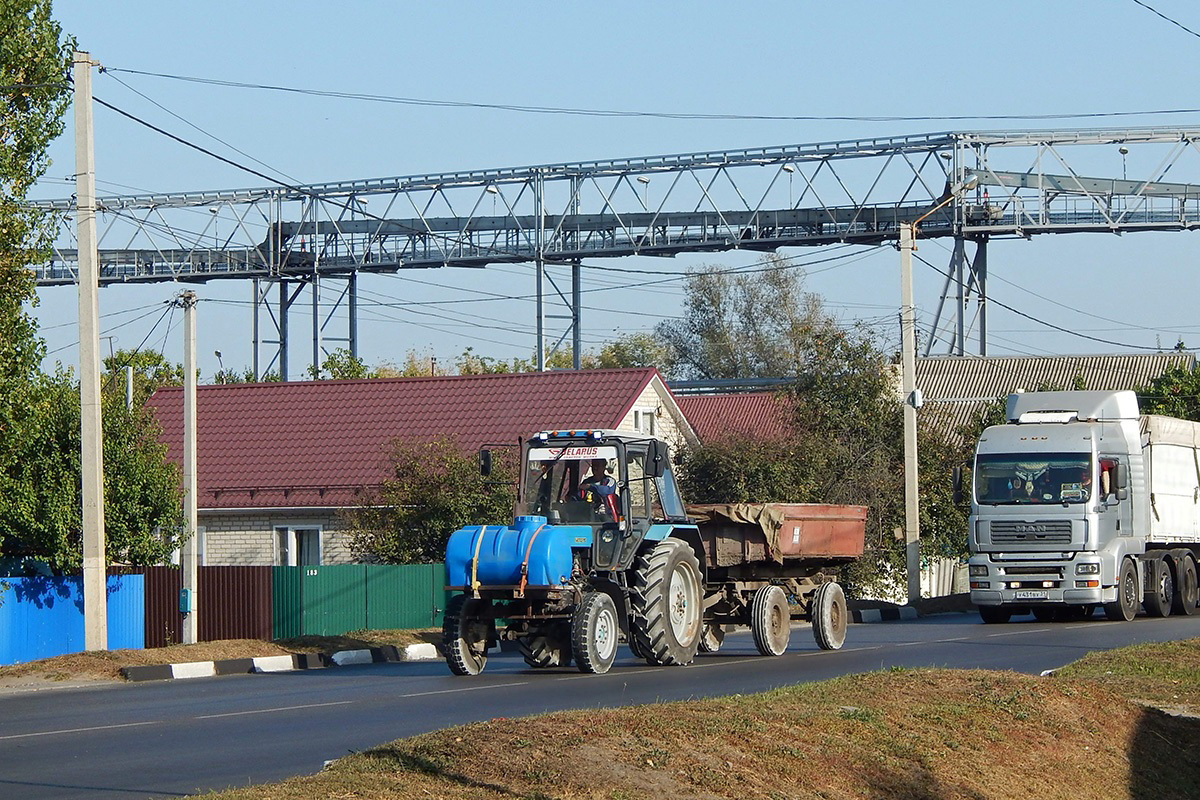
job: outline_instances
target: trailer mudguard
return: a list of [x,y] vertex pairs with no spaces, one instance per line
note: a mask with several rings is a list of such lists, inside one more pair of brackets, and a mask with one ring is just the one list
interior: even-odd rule
[[510,587],[520,585],[523,565],[528,559],[526,582],[527,586],[559,586],[568,582],[573,567],[572,548],[590,548],[593,533],[587,526],[551,526],[542,516],[520,516],[510,525],[464,527],[450,535],[446,552],[446,586],[451,587],[496,586]]

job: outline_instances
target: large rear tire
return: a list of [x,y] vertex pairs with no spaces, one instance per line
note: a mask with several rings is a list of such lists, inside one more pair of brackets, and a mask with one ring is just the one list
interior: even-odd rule
[[1197,566],[1194,558],[1189,551],[1181,551],[1175,560],[1176,569],[1175,594],[1172,601],[1172,609],[1173,613],[1184,615],[1191,615],[1195,614],[1200,596],[1200,586],[1198,582]]
[[452,598],[444,614],[443,633],[443,648],[448,666],[455,675],[476,675],[482,672],[486,665],[488,644],[491,622],[483,613],[488,608],[485,601],[460,594]]
[[830,582],[820,586],[814,594],[811,613],[814,638],[821,649],[830,650],[840,649],[844,643],[849,617],[844,592],[838,583]]
[[785,593],[781,587],[774,585],[767,585],[756,590],[751,600],[751,629],[756,647],[762,656],[780,656],[786,651],[790,637],[790,612]]
[[637,637],[636,647],[649,663],[660,665],[685,665],[694,661],[703,627],[701,616],[702,604],[701,580],[698,560],[687,543],[678,539],[665,539],[636,559],[630,595],[631,621],[631,636]]
[[1155,617],[1166,617],[1170,615],[1172,608],[1172,600],[1175,593],[1174,586],[1174,579],[1170,565],[1166,558],[1159,558],[1149,562],[1151,579],[1143,598],[1143,606],[1148,614]]
[[1104,604],[1104,610],[1106,618],[1111,621],[1131,621],[1136,615],[1137,607],[1140,599],[1137,592],[1138,583],[1137,578],[1136,566],[1132,559],[1126,558],[1122,563],[1118,576],[1117,593],[1117,599],[1113,602]]
[[593,592],[585,595],[582,601],[575,611],[572,622],[572,651],[578,668],[581,672],[599,674],[607,673],[614,662],[620,634],[620,628],[615,604],[609,595],[603,592]]

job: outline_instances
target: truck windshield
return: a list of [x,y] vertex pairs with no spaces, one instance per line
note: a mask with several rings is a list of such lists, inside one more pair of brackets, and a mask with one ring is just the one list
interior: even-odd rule
[[981,504],[1063,504],[1087,502],[1092,495],[1093,468],[1090,456],[1086,454],[1060,453],[1035,453],[1031,454],[982,454],[977,457],[974,482],[977,502]]

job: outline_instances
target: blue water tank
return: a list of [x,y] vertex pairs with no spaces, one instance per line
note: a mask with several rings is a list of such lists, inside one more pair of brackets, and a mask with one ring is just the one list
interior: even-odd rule
[[517,586],[521,579],[521,566],[528,554],[527,586],[557,586],[565,584],[571,575],[572,563],[572,547],[578,539],[581,546],[590,541],[590,529],[584,528],[587,536],[585,540],[577,526],[549,526],[544,516],[520,516],[509,526],[469,526],[454,532],[448,542],[445,561],[447,586],[470,586],[472,582],[472,560],[478,555],[476,578],[481,586]]

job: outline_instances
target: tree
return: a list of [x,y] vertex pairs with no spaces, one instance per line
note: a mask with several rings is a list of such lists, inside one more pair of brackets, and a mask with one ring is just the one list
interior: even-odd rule
[[364,362],[345,348],[337,348],[325,358],[318,370],[311,366],[307,369],[309,376],[314,380],[358,380],[379,377]]
[[351,549],[358,558],[390,564],[430,563],[442,561],[450,533],[464,525],[493,523],[510,519],[515,498],[515,459],[495,458],[491,477],[481,477],[474,453],[468,453],[451,437],[441,437],[429,442],[400,440],[395,443],[392,461],[392,475],[366,504],[344,513],[352,537]]
[[669,351],[667,369],[671,377],[704,380],[794,376],[808,372],[807,360],[814,352],[818,337],[836,326],[836,321],[824,312],[819,296],[803,291],[803,276],[784,258],[772,255],[770,268],[754,273],[734,273],[709,267],[689,275],[686,285],[685,313],[681,319],[661,322],[655,330]]
[[28,266],[44,259],[52,234],[48,216],[24,203],[29,189],[49,166],[45,147],[63,131],[63,114],[70,96],[66,78],[74,43],[63,38],[60,26],[50,18],[50,0],[12,0],[0,6],[0,142],[0,552],[6,551],[12,493],[18,490],[27,441],[35,405],[33,396],[45,347],[36,330],[36,322],[27,309],[36,304],[34,277]]
[[665,372],[671,362],[671,350],[657,337],[651,333],[637,332],[619,337],[615,340],[602,345],[595,358],[596,368],[656,367]]
[[[56,572],[72,569],[81,565],[82,541],[79,390],[70,373],[61,371],[52,376],[43,376],[29,396],[32,400],[29,423],[15,440],[18,457],[10,468],[11,481],[0,514],[0,529],[5,533],[4,555],[45,560]],[[126,410],[123,393],[106,392],[103,396],[104,475],[106,550],[110,562],[144,565],[163,563],[179,545],[182,526],[180,479],[177,468],[165,459],[166,447],[157,440],[158,429],[150,411],[141,406]]]
[[124,372],[126,367],[132,367],[134,387],[133,399],[135,407],[141,407],[147,398],[159,388],[165,386],[182,386],[184,374],[182,365],[170,362],[162,353],[151,350],[132,350],[118,349],[114,354],[103,359],[103,368],[107,376],[103,386],[104,392],[114,392],[123,396],[124,390]]
[[1172,367],[1138,391],[1139,406],[1142,413],[1163,415],[1196,421],[1200,421],[1200,369],[1187,369],[1183,367]]

